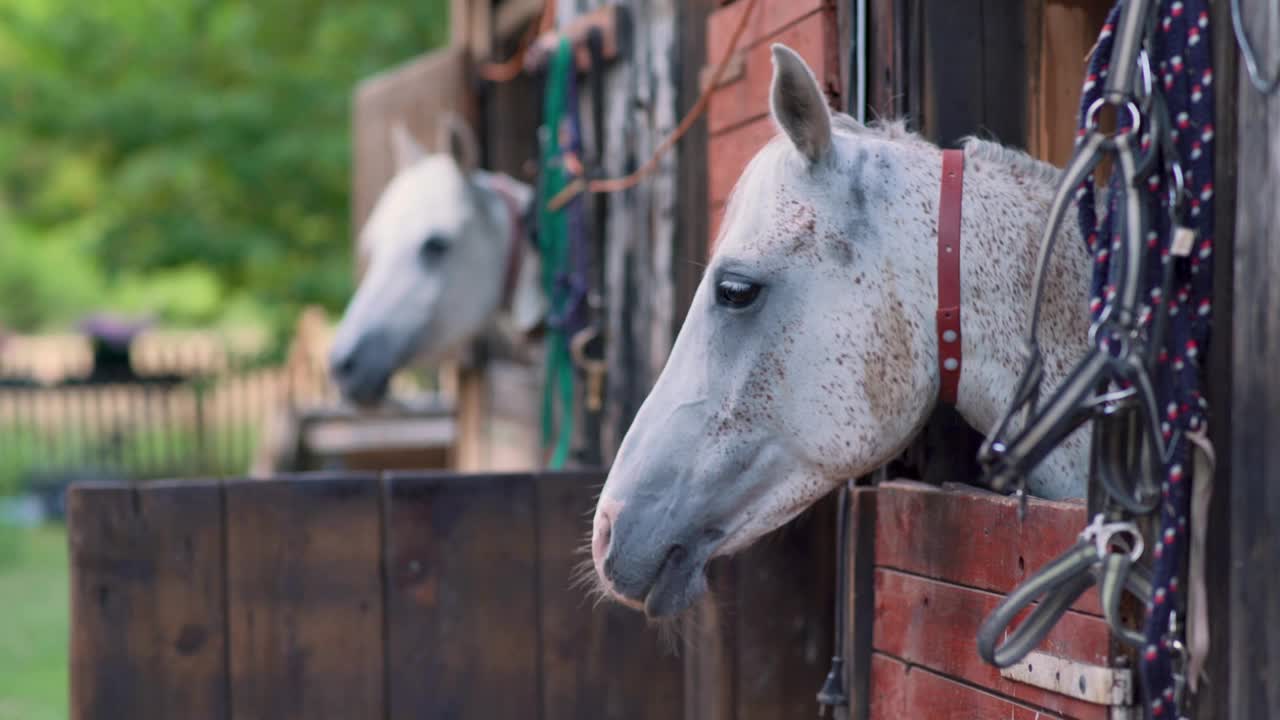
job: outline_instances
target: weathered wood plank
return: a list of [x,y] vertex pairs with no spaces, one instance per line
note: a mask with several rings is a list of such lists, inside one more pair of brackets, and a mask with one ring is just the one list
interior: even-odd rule
[[977,132],[1008,145],[1025,147],[1028,133],[1027,114],[1028,82],[1027,61],[1029,41],[1026,34],[1027,0],[982,0],[981,59],[983,122]]
[[[786,27],[831,4],[829,0],[759,0],[753,16],[749,21],[738,46],[738,52],[749,48],[766,40]],[[708,63],[718,63],[728,48],[733,33],[739,25],[747,4],[742,0],[738,0],[715,11],[709,19],[707,29],[708,36],[707,55]]]
[[[880,568],[875,574],[876,615],[873,639],[875,649],[906,661],[1031,704],[1075,717],[1105,719],[1108,713],[1106,708],[1035,687],[1002,678],[998,670],[982,661],[977,652],[976,635],[979,626],[1002,596]],[[1105,665],[1108,654],[1108,627],[1101,618],[1068,612],[1038,649],[1053,655],[1095,665]],[[918,717],[935,717],[921,713]]]
[[732,189],[749,162],[763,146],[779,132],[771,117],[765,116],[716,135],[711,139],[709,149],[709,164],[707,173],[710,201],[714,206],[726,203]]
[[899,30],[896,25],[897,2],[893,0],[871,0],[868,4],[868,25],[867,80],[868,119],[898,117],[901,113],[902,100],[899,96],[902,81],[899,77],[902,71],[899,46],[896,41]]
[[[879,486],[876,545],[877,564],[902,571],[995,592],[1007,593],[1028,576],[1074,544],[1081,529],[1088,523],[1083,503],[1029,499],[1024,522],[1017,521],[1017,500],[965,486],[942,489],[908,481],[895,481]],[[1096,592],[1090,589],[1073,607],[1078,610],[1100,615]]]
[[[1280,352],[1280,244],[1276,240],[1280,219],[1280,96],[1262,97],[1242,73],[1238,85],[1238,153],[1233,154],[1238,166],[1234,260],[1234,309],[1232,337],[1231,404],[1230,562],[1238,571],[1231,573],[1227,639],[1230,645],[1230,718],[1280,717],[1280,683],[1275,683],[1275,670],[1280,664],[1280,487],[1280,442],[1280,373],[1275,362]],[[1242,1],[1243,21],[1267,71],[1273,73],[1280,44],[1280,24],[1274,17],[1274,3]],[[1220,154],[1217,162],[1232,162],[1233,153]],[[1233,122],[1231,117],[1219,117],[1219,125]]]
[[1064,165],[1070,158],[1075,140],[1080,92],[1087,68],[1088,54],[1113,3],[1108,0],[1047,0],[1043,3],[1041,24],[1036,28],[1039,62],[1030,72],[1038,76],[1038,92],[1030,99],[1035,106],[1035,122],[1029,127],[1029,146],[1037,157],[1060,166]]
[[747,50],[745,72],[742,79],[717,89],[713,95],[708,111],[708,130],[713,134],[764,116],[768,115],[768,96],[772,74],[771,44],[775,42],[786,44],[798,53],[813,70],[824,88],[833,96],[839,86],[838,47],[835,36],[835,19],[833,10],[828,8],[813,12]]
[[720,558],[710,564],[708,571],[708,592],[699,600],[685,629],[684,720],[734,720],[736,709],[736,677],[733,664],[737,646],[736,627],[725,604],[732,599],[736,587],[735,566],[731,558]]
[[1060,720],[1063,716],[1025,705],[950,679],[921,668],[913,667],[906,672],[904,699],[905,714],[901,718],[959,718],[1015,720]]
[[[1206,369],[1206,397],[1209,403],[1209,433],[1217,451],[1206,543],[1206,590],[1210,623],[1222,627],[1222,619],[1231,617],[1231,553],[1232,451],[1232,358],[1234,325],[1234,258],[1237,175],[1237,123],[1227,120],[1233,117],[1237,107],[1238,53],[1231,24],[1229,2],[1211,5],[1214,56],[1215,112],[1218,119],[1215,130],[1216,157],[1214,182],[1216,198],[1214,241],[1215,254],[1212,306],[1214,328]],[[1212,632],[1206,680],[1197,690],[1192,718],[1229,718],[1231,658],[1228,632]]]
[[309,476],[257,481],[228,482],[225,486],[229,652],[232,686],[232,717],[236,719],[310,720],[384,717],[384,670],[380,488],[373,476]]
[[683,667],[672,646],[664,646],[660,630],[649,626],[641,613],[609,601],[594,606],[584,587],[573,585],[574,574],[587,557],[581,551],[589,540],[593,502],[604,479],[603,471],[586,472],[541,475],[537,481],[538,569],[543,693],[541,718],[571,720],[611,720],[678,717],[683,708]]
[[384,479],[386,522],[386,568],[387,666],[391,671],[387,688],[388,718],[446,717],[455,719],[535,716],[539,701],[538,619],[534,482],[530,476],[391,475]]
[[187,481],[182,483],[157,483],[141,487],[111,484],[73,486],[68,493],[68,519],[71,574],[70,704],[72,720],[159,720],[177,717],[218,720],[228,717],[222,529],[223,517],[222,490],[216,482]]
[[874,653],[871,657],[871,668],[868,703],[869,710],[868,717],[874,720],[897,720],[910,717],[907,713],[906,701],[907,689],[907,665],[899,660],[880,653]]
[[873,487],[858,487],[850,494],[849,523],[845,549],[848,566],[845,591],[847,599],[847,614],[843,653],[845,660],[848,694],[850,701],[850,717],[854,720],[864,720],[870,716],[869,700],[873,693],[873,670],[872,651],[875,615],[875,550],[877,499],[877,490]]
[[795,521],[766,537],[736,558],[737,600],[734,610],[737,642],[736,719],[809,717],[817,711],[815,696],[828,672],[834,647],[835,535],[836,498],[833,493]]

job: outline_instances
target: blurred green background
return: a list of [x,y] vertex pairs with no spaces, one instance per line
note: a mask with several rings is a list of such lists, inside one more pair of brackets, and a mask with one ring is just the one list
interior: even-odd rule
[[356,81],[443,42],[448,35],[447,0],[395,2],[388,0],[112,0],[100,4],[78,0],[0,0],[0,325],[25,331],[64,326],[91,309],[156,314],[169,324],[200,325],[253,321],[284,328],[306,302],[338,311],[352,288],[349,243],[350,95]]
[[[0,0],[0,331],[33,332],[67,330],[87,313],[104,311],[156,317],[163,325],[204,328],[252,325],[264,328],[282,345],[301,307],[314,303],[338,313],[352,289],[349,225],[351,91],[358,80],[445,42],[448,34],[447,1],[239,0]],[[0,720],[61,720],[67,717],[67,581],[65,533],[60,527],[18,527],[0,518]]]

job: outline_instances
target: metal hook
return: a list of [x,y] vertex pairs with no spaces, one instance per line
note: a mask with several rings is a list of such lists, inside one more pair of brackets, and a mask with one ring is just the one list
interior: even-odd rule
[[[1280,87],[1280,63],[1277,63],[1270,77],[1264,75],[1257,58],[1255,50],[1243,25],[1242,13],[1239,0],[1231,0],[1230,5],[1233,29],[1242,54],[1250,81],[1258,92],[1264,95],[1273,95]],[[1275,15],[1280,15],[1280,9],[1278,9]],[[1278,18],[1273,18],[1271,22],[1275,22]]]

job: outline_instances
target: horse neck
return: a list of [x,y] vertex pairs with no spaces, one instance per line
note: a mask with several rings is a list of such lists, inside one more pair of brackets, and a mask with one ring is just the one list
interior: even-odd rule
[[[956,409],[979,431],[988,433],[1010,401],[1025,362],[1023,348],[1039,244],[1054,191],[1053,180],[1024,157],[1016,162],[988,159],[967,149],[964,183],[961,253],[963,366]],[[1044,356],[1047,387],[1056,386],[1084,351],[1088,325],[1087,315],[1090,262],[1071,211],[1062,222],[1046,281],[1038,340]]]

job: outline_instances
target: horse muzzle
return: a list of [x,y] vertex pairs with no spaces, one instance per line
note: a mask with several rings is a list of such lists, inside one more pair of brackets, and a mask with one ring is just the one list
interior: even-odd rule
[[348,345],[335,344],[329,360],[331,376],[345,399],[359,406],[366,407],[376,406],[385,400],[391,376],[395,368],[393,347],[385,333],[374,332],[365,335]]
[[674,534],[675,527],[666,513],[645,513],[643,506],[634,506],[603,496],[598,505],[594,521],[591,548],[597,576],[607,593],[622,604],[644,612],[651,619],[670,617],[687,609],[706,589],[705,566],[718,548],[724,536],[722,531],[712,528]]

